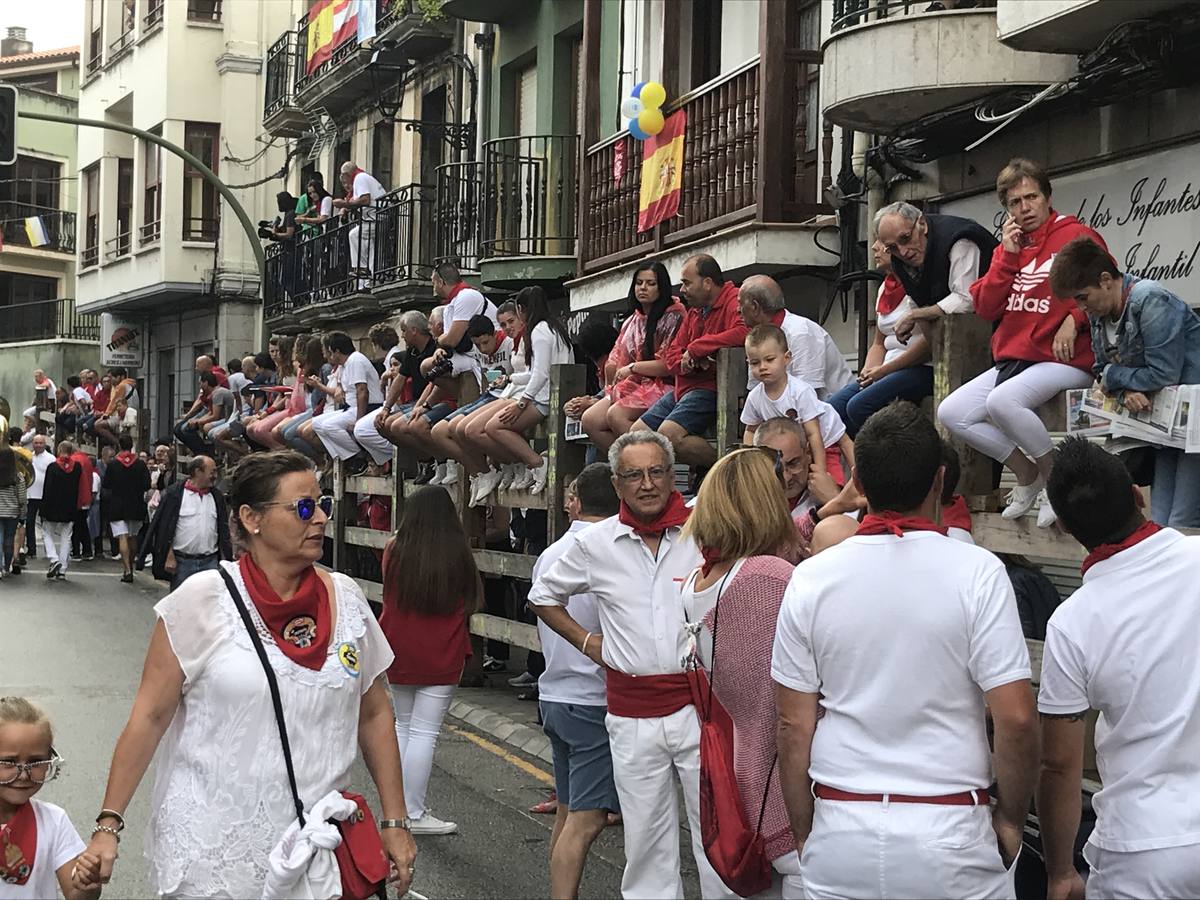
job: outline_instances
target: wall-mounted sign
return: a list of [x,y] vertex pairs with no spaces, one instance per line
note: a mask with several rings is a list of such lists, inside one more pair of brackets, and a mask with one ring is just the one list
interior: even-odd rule
[[100,337],[101,351],[101,365],[106,366],[122,366],[128,368],[139,369],[144,366],[146,340],[144,323],[136,319],[131,319],[108,313],[102,313]]
[[[1116,162],[1053,178],[1053,207],[1061,214],[1072,214],[1102,235],[1119,266],[1128,273],[1161,282],[1195,307],[1200,304],[1200,148],[1194,144]],[[969,217],[994,230],[998,238],[1006,214],[993,191],[947,202],[939,206],[942,212]]]

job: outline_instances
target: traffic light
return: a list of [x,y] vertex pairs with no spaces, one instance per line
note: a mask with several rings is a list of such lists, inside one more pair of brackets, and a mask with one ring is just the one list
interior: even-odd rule
[[17,87],[0,83],[0,165],[12,165],[16,160]]

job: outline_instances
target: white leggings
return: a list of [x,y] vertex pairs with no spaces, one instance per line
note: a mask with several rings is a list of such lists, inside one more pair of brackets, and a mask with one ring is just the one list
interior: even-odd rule
[[1050,435],[1034,410],[1064,390],[1089,387],[1094,382],[1091,374],[1073,366],[1054,362],[1036,364],[996,386],[997,370],[993,367],[962,386],[942,401],[937,410],[938,420],[946,429],[975,449],[998,461],[1004,462],[1018,446],[1032,459],[1040,459],[1052,450]]
[[434,686],[390,685],[396,718],[396,729],[402,761],[404,792],[409,818],[418,819],[426,810],[426,795],[433,764],[433,759],[439,731],[457,685]]

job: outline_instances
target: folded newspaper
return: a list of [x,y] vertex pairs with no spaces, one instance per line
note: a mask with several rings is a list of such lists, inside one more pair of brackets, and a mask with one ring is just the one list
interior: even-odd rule
[[1182,449],[1188,453],[1200,453],[1200,385],[1179,385],[1165,387],[1151,395],[1151,408],[1135,413],[1128,410],[1117,396],[1105,394],[1098,386],[1067,391],[1067,426],[1069,434],[1084,436],[1108,436],[1143,442],[1152,445]]

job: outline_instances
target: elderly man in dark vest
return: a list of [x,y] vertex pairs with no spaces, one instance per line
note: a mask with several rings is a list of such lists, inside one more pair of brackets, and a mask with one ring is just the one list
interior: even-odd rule
[[955,216],[925,213],[907,202],[896,202],[881,208],[875,216],[875,228],[879,239],[891,257],[892,269],[918,308],[897,324],[896,335],[905,342],[915,327],[947,315],[972,312],[973,305],[969,291],[970,285],[986,272],[998,242],[987,230],[973,220]]

